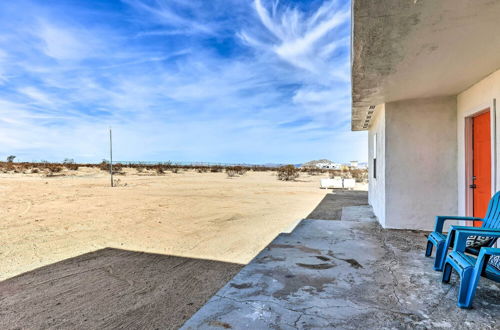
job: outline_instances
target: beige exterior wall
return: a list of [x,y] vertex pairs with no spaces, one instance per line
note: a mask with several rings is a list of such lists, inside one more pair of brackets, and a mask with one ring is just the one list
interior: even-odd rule
[[[370,127],[368,138],[368,151],[369,173],[369,202],[373,209],[374,213],[377,217],[384,228],[385,226],[385,208],[386,204],[385,195],[385,105],[383,104],[376,108],[375,113],[374,111],[375,116]],[[377,177],[374,179],[374,173],[373,161],[374,157],[377,157]]]
[[369,200],[382,226],[386,228],[432,230],[434,226],[436,215],[452,215],[457,213],[457,138],[456,132],[457,122],[456,97],[439,97],[427,99],[408,100],[388,103],[378,112],[369,132],[369,162],[373,161],[373,135],[377,133],[377,179],[372,179],[372,169],[370,173]]
[[434,98],[400,101],[386,104],[386,198],[387,202],[385,224],[387,228],[402,228],[428,230],[433,230],[436,215],[457,214],[457,176],[456,172],[457,154],[456,125],[456,97],[439,97]]
[[500,187],[498,162],[499,156],[498,152],[500,149],[498,134],[498,114],[496,110],[496,100],[500,100],[500,69],[480,81],[461,93],[457,97],[457,130],[458,152],[457,171],[458,193],[458,211],[460,215],[466,215],[466,199],[465,150],[465,122],[466,118],[484,110],[489,107],[491,116],[492,148],[492,194]]

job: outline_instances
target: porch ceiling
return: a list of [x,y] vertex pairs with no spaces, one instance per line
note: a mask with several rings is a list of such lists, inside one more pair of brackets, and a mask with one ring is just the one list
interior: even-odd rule
[[387,0],[383,1],[361,0],[353,0],[352,16],[353,24],[352,59],[352,130],[366,130],[370,121],[369,107],[386,102],[417,98],[450,95],[456,95],[500,67],[500,0]]

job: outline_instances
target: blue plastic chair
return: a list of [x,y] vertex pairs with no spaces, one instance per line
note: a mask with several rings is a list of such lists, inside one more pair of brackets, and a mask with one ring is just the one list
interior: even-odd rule
[[[436,246],[436,256],[433,270],[442,271],[448,250],[452,245],[454,238],[454,232],[451,228],[447,235],[443,233],[444,222],[448,220],[482,221],[482,227],[468,227],[462,226],[463,230],[471,229],[472,230],[483,228],[490,228],[495,229],[500,228],[500,190],[490,200],[485,218],[454,216],[437,216],[434,231],[429,234],[425,256],[429,257],[431,256],[433,247]],[[475,255],[479,255],[479,248],[466,248],[467,252]],[[495,237],[486,247],[492,247],[496,241]]]
[[453,251],[446,257],[442,280],[442,282],[449,283],[452,269],[455,269],[460,277],[460,285],[457,305],[461,308],[471,308],[473,300],[480,277],[482,276],[500,283],[500,271],[496,268],[488,264],[490,256],[500,255],[500,248],[482,247],[477,258],[473,256],[466,254],[466,245],[467,237],[471,235],[476,235],[500,238],[500,229],[485,229],[477,228],[478,230],[471,230],[467,227],[453,226],[456,234]]

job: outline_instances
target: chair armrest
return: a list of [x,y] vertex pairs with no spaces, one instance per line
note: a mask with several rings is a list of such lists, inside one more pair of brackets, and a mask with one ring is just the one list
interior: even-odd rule
[[494,256],[500,255],[500,248],[486,247],[482,248],[481,248],[480,252],[479,257],[481,257],[485,255]]
[[482,220],[484,219],[475,217],[455,216],[437,216],[436,219],[435,227],[434,231],[440,233],[442,233],[445,221],[447,220],[451,220],[480,221],[484,221]]
[[496,256],[500,255],[500,248],[497,248],[488,247],[484,248],[481,248],[477,260],[474,271],[476,273],[479,275],[483,273],[489,261],[491,255],[492,256]]
[[[485,236],[489,237],[496,238],[500,237],[500,229],[480,228],[476,227],[456,226],[452,226],[451,231],[455,232],[455,236],[454,251],[461,252],[465,252],[467,238],[472,235],[477,236]],[[482,247],[481,251],[484,249]]]

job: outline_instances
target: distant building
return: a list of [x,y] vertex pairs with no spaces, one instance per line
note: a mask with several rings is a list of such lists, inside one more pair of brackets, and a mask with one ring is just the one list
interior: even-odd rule
[[341,167],[341,165],[333,162],[320,162],[322,163],[317,163],[316,166],[317,167],[321,169],[340,169]]

